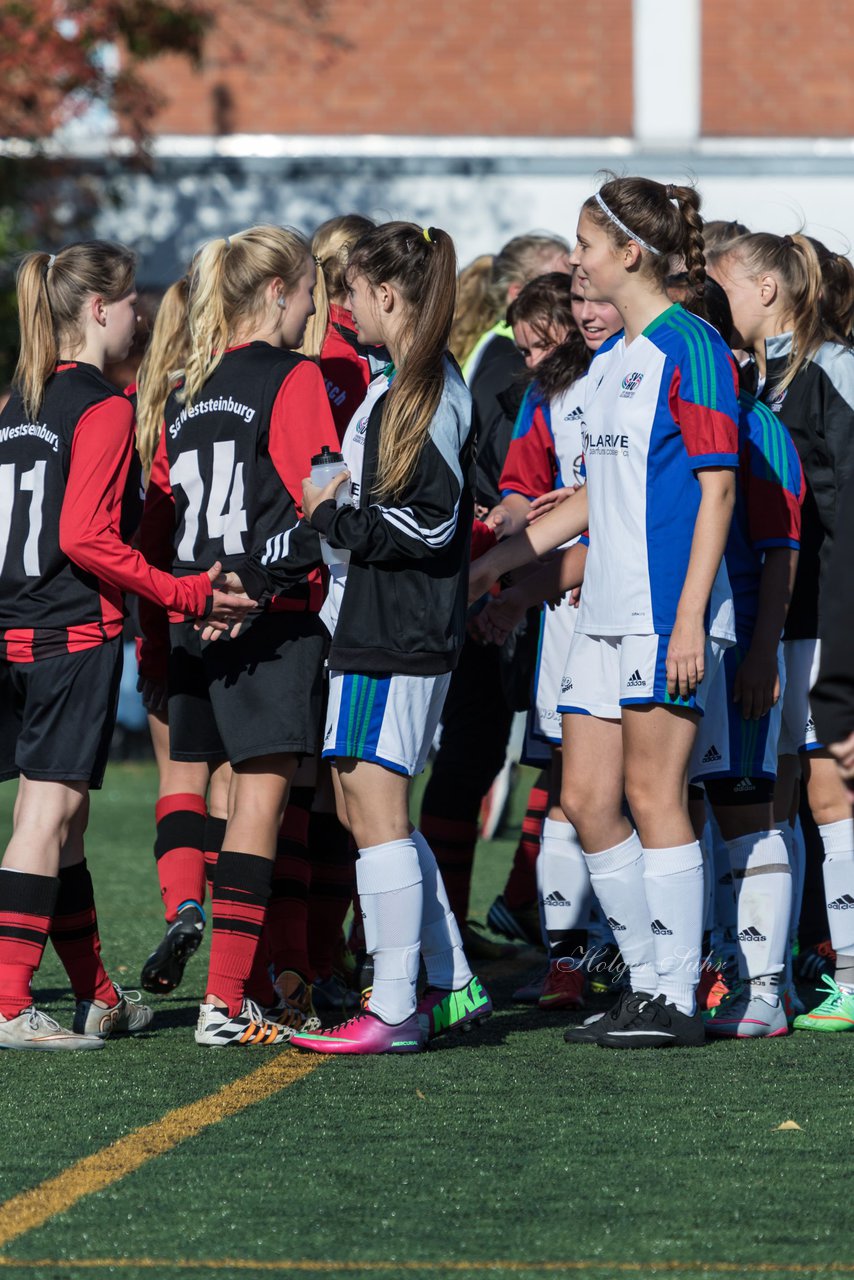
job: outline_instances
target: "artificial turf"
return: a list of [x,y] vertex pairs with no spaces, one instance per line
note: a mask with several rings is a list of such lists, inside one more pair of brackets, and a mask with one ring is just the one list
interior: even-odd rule
[[[562,1043],[563,1017],[512,1005],[509,994],[530,966],[531,954],[522,968],[505,965],[487,976],[499,1008],[490,1023],[469,1037],[446,1037],[426,1055],[324,1060],[310,1076],[220,1122],[10,1243],[0,1254],[0,1277],[191,1276],[280,1274],[545,1277],[556,1262],[568,1276],[854,1274],[853,1037],[798,1034],[771,1041],[710,1044],[702,1050],[624,1053]],[[97,1055],[0,1054],[0,1199],[5,1200],[130,1132],[255,1070],[279,1050],[214,1053],[196,1048],[191,1034],[205,967],[203,953],[194,959],[178,992],[156,1000],[156,1034],[111,1042]],[[150,766],[114,765],[93,804],[88,856],[95,881],[106,963],[115,979],[130,987],[163,926],[151,848],[154,772]],[[512,833],[479,849],[472,908],[481,916],[503,883],[515,840]],[[49,950],[37,979],[38,1004],[68,1024],[72,1007],[61,968]],[[0,786],[0,815],[7,830],[15,786]],[[287,1262],[328,1263],[312,1273]],[[220,1263],[184,1271],[180,1263]],[[525,806],[520,787],[514,813]],[[800,1129],[778,1129],[792,1119]]]

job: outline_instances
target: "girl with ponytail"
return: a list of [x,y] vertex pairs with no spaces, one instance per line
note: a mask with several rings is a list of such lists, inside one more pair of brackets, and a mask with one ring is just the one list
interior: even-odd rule
[[[151,1011],[128,998],[109,979],[102,965],[92,885],[83,852],[90,790],[100,788],[114,722],[120,673],[124,591],[139,594],[182,615],[239,620],[251,605],[213,590],[220,564],[179,580],[151,565],[120,537],[121,509],[133,446],[133,406],[104,377],[105,364],[126,357],[135,329],[134,255],[122,246],[96,241],[68,246],[55,255],[32,253],[23,260],[18,275],[20,355],[11,398],[0,418],[0,778],[19,778],[13,837],[5,851],[0,878],[0,1045],[25,1050],[94,1049],[112,1032],[139,1032],[151,1021]],[[77,1003],[71,1032],[32,1006],[31,983],[49,935],[67,970]]]
[[[638,177],[608,180],[582,207],[574,255],[575,283],[588,301],[613,303],[625,328],[599,347],[586,377],[582,434],[588,483],[522,534],[500,543],[479,562],[474,588],[589,529],[589,549],[578,617],[561,684],[564,762],[562,806],[579,837],[595,894],[616,935],[631,977],[631,988],[599,1023],[566,1032],[566,1038],[618,1048],[701,1044],[705,1034],[696,999],[704,908],[703,863],[687,810],[687,770],[706,691],[723,644],[734,640],[731,596],[722,591],[711,609],[734,502],[738,445],[736,372],[729,350],[715,329],[669,301],[664,283],[675,267],[684,268],[694,294],[704,291],[705,269],[698,194]],[[624,814],[624,792],[636,827]]]
[[842,336],[848,323],[844,290],[836,291],[820,245],[803,235],[781,236],[766,233],[743,236],[725,247],[712,261],[714,276],[727,293],[739,344],[753,353],[758,377],[758,397],[782,417],[800,457],[807,485],[798,569],[784,635],[785,686],[775,811],[791,844],[794,869],[802,865],[796,829],[798,775],[804,776],[809,803],[824,846],[823,877],[832,946],[837,953],[836,981],[825,975],[825,997],[815,1010],[795,1018],[795,1029],[826,1031],[850,1030],[854,1023],[854,913],[843,906],[854,893],[854,826],[850,804],[829,748],[819,737],[822,713],[809,694],[821,671],[821,638],[829,599],[825,584],[845,485],[854,475],[854,352]]
[[[361,343],[386,345],[393,362],[371,383],[364,403],[349,422],[342,449],[349,472],[350,503],[339,505],[340,474],[324,490],[303,482],[305,513],[337,561],[323,615],[331,632],[329,703],[323,753],[332,763],[340,815],[359,848],[356,876],[368,950],[374,958],[374,984],[366,1011],[328,1033],[297,1033],[291,1043],[304,1050],[359,1054],[413,1052],[424,1048],[429,1035],[481,1020],[492,1010],[489,998],[470,971],[433,851],[409,820],[410,780],[423,770],[464,636],[468,555],[471,526],[471,396],[446,352],[455,299],[455,252],[446,232],[394,221],[369,232],[352,248],[347,273],[349,301]],[[278,589],[300,570],[292,555],[275,548],[253,556],[237,573],[253,590]],[[425,958],[429,987],[416,1008],[419,955]]]

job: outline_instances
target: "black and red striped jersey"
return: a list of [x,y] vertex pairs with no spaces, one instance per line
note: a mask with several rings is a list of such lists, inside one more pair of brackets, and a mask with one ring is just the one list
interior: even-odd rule
[[120,634],[124,613],[122,591],[134,591],[184,613],[204,616],[212,592],[207,577],[181,582],[151,567],[120,538],[121,509],[133,447],[133,408],[93,365],[72,362],[60,365],[47,383],[38,421],[30,421],[19,393],[14,392],[0,417],[0,659],[25,662],[92,647]]
[[322,578],[314,567],[320,559],[317,535],[302,523],[302,479],[310,474],[311,459],[324,445],[337,449],[337,437],[323,380],[315,363],[298,354],[259,341],[229,348],[190,407],[180,402],[180,385],[167,402],[164,425],[147,488],[140,546],[153,563],[170,566],[178,577],[219,560],[227,571],[241,565],[252,551],[274,539],[306,542],[306,580],[275,601],[274,608],[318,610],[322,601]]

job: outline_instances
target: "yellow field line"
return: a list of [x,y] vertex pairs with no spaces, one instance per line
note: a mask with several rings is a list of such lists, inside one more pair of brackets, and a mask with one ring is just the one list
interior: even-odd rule
[[395,1261],[323,1260],[312,1259],[251,1261],[244,1258],[200,1260],[196,1259],[112,1258],[26,1260],[0,1257],[0,1268],[7,1267],[58,1269],[161,1269],[163,1274],[181,1270],[242,1271],[307,1273],[428,1271],[442,1273],[492,1271],[525,1272],[605,1271],[611,1273],[642,1273],[646,1275],[679,1272],[692,1272],[702,1275],[755,1275],[770,1274],[801,1275],[854,1274],[854,1264],[837,1263],[793,1264],[764,1262],[744,1263],[687,1261],[619,1262],[596,1260],[525,1261],[517,1260],[399,1260]]
[[[204,1098],[168,1112],[157,1121],[136,1130],[105,1148],[75,1163],[58,1175],[0,1204],[0,1248],[71,1207],[82,1198],[99,1191],[120,1180],[150,1160],[167,1152],[190,1137],[255,1103],[267,1098],[311,1073],[326,1057],[296,1053],[276,1050],[276,1057],[265,1065]],[[107,1265],[82,1261],[75,1266]],[[0,1259],[0,1265],[9,1266],[8,1260]]]

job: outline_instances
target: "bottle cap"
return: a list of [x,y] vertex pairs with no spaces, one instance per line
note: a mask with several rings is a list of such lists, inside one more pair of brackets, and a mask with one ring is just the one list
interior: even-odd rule
[[324,445],[322,448],[321,453],[312,457],[311,462],[312,467],[328,464],[333,464],[344,463],[343,455],[339,452],[332,452],[328,446]]

